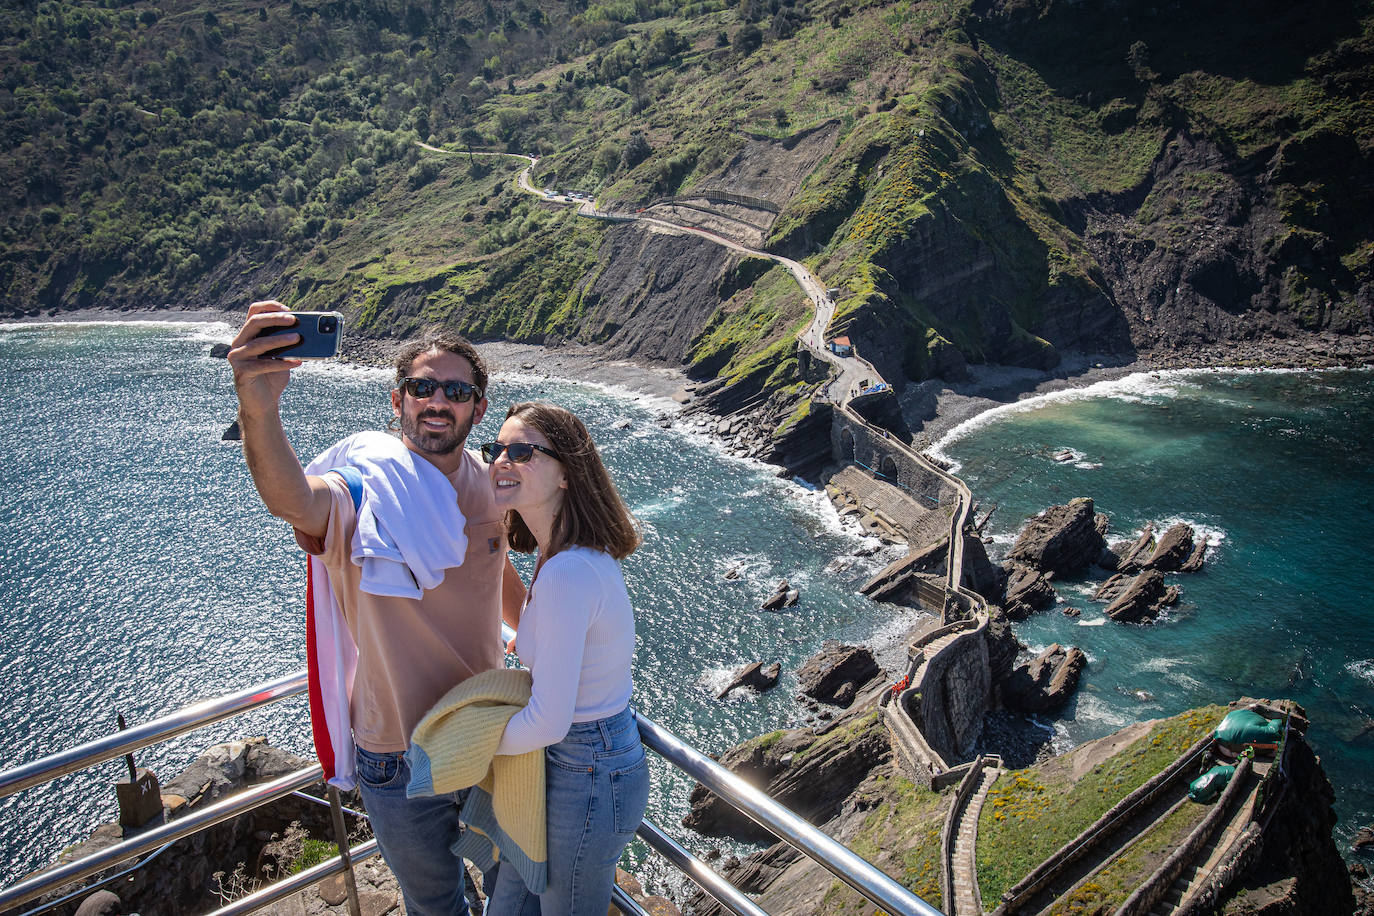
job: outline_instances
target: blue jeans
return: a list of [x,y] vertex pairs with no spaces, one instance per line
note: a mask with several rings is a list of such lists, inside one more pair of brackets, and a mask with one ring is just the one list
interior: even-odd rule
[[[458,814],[467,792],[408,799],[404,793],[410,777],[409,767],[401,752],[378,753],[356,748],[358,789],[384,860],[398,881],[409,916],[467,916],[483,912],[462,859],[450,850],[462,829]],[[483,883],[490,889],[496,876],[488,872]]]
[[488,916],[605,916],[610,905],[616,865],[643,818],[647,804],[650,780],[647,762],[632,711],[628,707],[618,714],[596,721],[573,724],[563,741],[546,748],[547,870],[548,886],[544,894],[533,895],[513,867],[500,869],[488,906]]

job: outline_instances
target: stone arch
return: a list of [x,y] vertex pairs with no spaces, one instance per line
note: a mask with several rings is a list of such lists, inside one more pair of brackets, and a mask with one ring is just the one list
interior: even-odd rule
[[843,461],[849,461],[854,460],[856,456],[854,436],[850,428],[846,426],[841,430],[840,439],[840,459]]
[[897,463],[893,457],[889,454],[884,454],[878,464],[878,472],[885,479],[893,483],[897,483],[899,479],[899,471]]

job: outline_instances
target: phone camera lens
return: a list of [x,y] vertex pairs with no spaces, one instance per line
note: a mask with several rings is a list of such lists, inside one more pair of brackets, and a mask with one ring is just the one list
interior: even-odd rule
[[336,329],[338,320],[331,316],[321,318],[318,325],[320,332],[328,334],[333,333]]

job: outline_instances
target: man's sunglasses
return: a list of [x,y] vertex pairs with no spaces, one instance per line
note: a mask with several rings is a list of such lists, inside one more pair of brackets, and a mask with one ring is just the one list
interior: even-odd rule
[[489,464],[497,460],[504,452],[512,463],[526,463],[532,458],[535,451],[539,451],[557,460],[561,460],[557,453],[548,448],[532,443],[518,442],[510,443],[491,442],[482,445],[480,450],[484,461]]
[[408,377],[401,380],[401,387],[412,397],[423,400],[432,397],[441,387],[448,401],[459,403],[466,402],[475,397],[479,399],[483,396],[481,389],[461,380],[443,381],[428,378]]

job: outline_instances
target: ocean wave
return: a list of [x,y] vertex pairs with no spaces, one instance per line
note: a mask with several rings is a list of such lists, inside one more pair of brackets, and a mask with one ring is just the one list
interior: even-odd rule
[[1077,626],[1082,627],[1098,627],[1105,626],[1108,622],[1108,618],[1104,616],[1095,618],[1089,619],[1078,618]]
[[394,378],[394,369],[384,367],[370,366],[334,360],[307,360],[292,372],[312,376],[321,376],[331,380],[352,381],[371,383],[377,382],[390,383]]
[[989,409],[953,427],[929,448],[929,452],[939,458],[954,462],[956,474],[959,464],[945,451],[953,443],[975,431],[1013,415],[1034,411],[1049,405],[1096,399],[1112,399],[1133,403],[1149,403],[1177,397],[1189,389],[1197,390],[1196,378],[1307,372],[1314,370],[1296,369],[1261,369],[1191,368],[1187,369],[1168,369],[1134,373],[1121,378],[1102,381],[1078,388],[1068,388],[1030,397]]
[[1105,726],[1105,730],[1117,730],[1135,721],[1133,711],[1102,699],[1090,692],[1079,691],[1076,697],[1076,709],[1075,720],[1081,723],[1091,723],[1097,726]]
[[617,400],[631,402],[651,413],[673,416],[681,411],[682,405],[669,397],[647,394],[624,385],[561,376],[528,371],[502,369],[492,373],[491,377],[515,385],[522,385],[535,388],[550,384],[561,384],[594,390]]
[[1374,684],[1374,659],[1367,659],[1350,662],[1344,668],[1353,675]]
[[633,506],[631,510],[634,515],[640,518],[650,518],[668,513],[683,505],[686,497],[679,495],[671,495]]
[[1176,524],[1184,524],[1192,528],[1197,537],[1205,542],[1209,548],[1215,549],[1221,545],[1229,536],[1226,530],[1209,521],[1205,521],[1185,516],[1171,516],[1152,521],[1157,536]]

